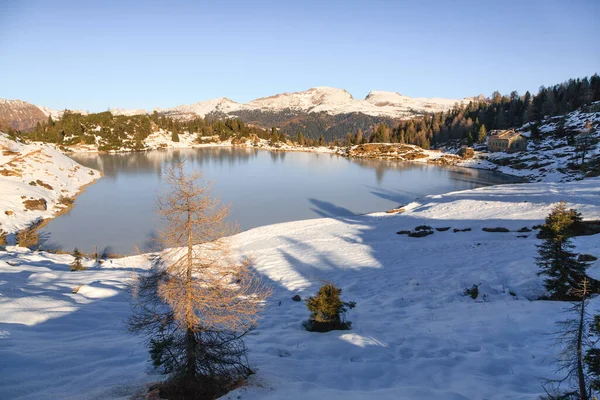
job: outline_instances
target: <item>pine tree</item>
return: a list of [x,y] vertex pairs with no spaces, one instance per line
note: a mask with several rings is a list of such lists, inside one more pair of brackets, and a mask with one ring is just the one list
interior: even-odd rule
[[300,146],[304,146],[305,144],[304,137],[302,133],[303,132],[299,132],[297,136],[297,141]]
[[325,283],[319,290],[316,296],[307,298],[306,304],[311,314],[309,320],[305,323],[306,330],[323,332],[333,330],[339,330],[350,329],[351,323],[345,320],[345,313],[350,309],[354,309],[356,302],[343,302],[340,297],[342,290],[331,283]]
[[75,257],[73,261],[70,265],[70,270],[73,271],[80,271],[85,269],[82,263],[82,253],[76,248],[75,248],[72,255]]
[[581,215],[574,209],[567,210],[565,202],[560,202],[553,209],[546,219],[539,234],[544,238],[543,243],[537,246],[539,255],[536,259],[536,263],[541,270],[537,274],[547,276],[544,282],[545,287],[549,294],[551,299],[558,300],[573,300],[572,290],[578,287],[586,275],[585,271],[588,266],[586,262],[578,261],[577,254],[571,251],[574,247],[571,243],[570,239],[573,227],[581,221]]
[[318,140],[318,146],[324,146],[325,144],[325,142],[323,134],[321,134]]
[[176,131],[172,131],[171,138],[172,141],[174,142],[178,142],[180,141],[178,133]]

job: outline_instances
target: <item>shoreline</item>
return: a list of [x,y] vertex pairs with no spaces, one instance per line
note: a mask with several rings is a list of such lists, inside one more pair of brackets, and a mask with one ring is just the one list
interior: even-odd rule
[[[249,400],[275,400],[281,398],[298,398],[347,397],[347,389],[324,375],[334,364],[354,385],[372,385],[357,398],[366,400],[386,393],[385,398],[443,398],[493,390],[513,396],[541,395],[537,376],[555,376],[545,357],[551,344],[547,334],[562,317],[560,302],[531,301],[544,292],[533,261],[536,254],[535,228],[558,200],[565,200],[582,212],[585,219],[600,219],[600,177],[576,182],[497,185],[448,193],[411,202],[402,215],[375,213],[349,218],[320,218],[267,225],[242,232],[230,237],[238,257],[253,256],[253,269],[274,289],[254,335],[249,335],[247,343],[257,372],[244,387],[229,394]],[[148,350],[142,338],[126,333],[120,321],[131,312],[127,281],[151,268],[147,259],[139,255],[109,260],[100,265],[85,259],[86,271],[69,272],[73,257],[69,254],[54,254],[11,247],[0,253],[0,273],[11,291],[0,307],[0,322],[5,322],[5,339],[8,345],[5,357],[17,361],[8,364],[4,374],[15,382],[0,389],[8,394],[19,393],[23,398],[60,397],[60,392],[82,397],[92,393],[99,398],[114,398],[145,393],[148,385],[161,378],[148,368]],[[348,300],[356,301],[357,307],[349,313],[353,330],[321,335],[308,332],[300,327],[309,312],[303,304],[291,300],[296,294],[304,298],[313,295],[323,281],[336,282]],[[578,252],[600,255],[598,235],[577,238]],[[434,390],[430,390],[431,381],[407,376],[405,370],[429,370],[427,376],[455,376],[454,380],[441,379]],[[422,224],[433,227],[432,235],[420,238],[396,233],[400,230],[413,230]],[[75,372],[65,361],[73,352],[73,337],[84,338],[74,344],[83,355]],[[22,383],[33,372],[45,385],[24,387]],[[480,298],[472,299],[462,292],[473,284],[478,285]],[[363,371],[372,368],[389,371],[375,380]],[[63,382],[47,371],[68,372],[73,380]],[[59,355],[49,361],[42,350],[50,347]],[[518,366],[519,386],[514,386],[513,366]],[[488,232],[484,228],[504,227],[510,231]],[[590,270],[596,274],[600,271],[598,260]],[[508,367],[495,369],[501,359]],[[98,342],[104,343],[102,352],[96,352]],[[113,371],[108,381],[102,372]],[[315,380],[315,373],[326,378]]]

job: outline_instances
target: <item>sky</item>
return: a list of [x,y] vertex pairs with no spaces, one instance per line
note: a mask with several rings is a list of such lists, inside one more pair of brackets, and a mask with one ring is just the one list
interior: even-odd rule
[[0,0],[0,98],[18,99],[57,109],[71,108],[95,112],[114,107],[153,109],[224,97],[240,102],[284,92],[302,91],[315,86],[327,86],[346,89],[356,98],[363,98],[372,90],[394,91],[408,96],[458,98],[482,94],[536,91],[542,85],[551,85],[573,78],[589,76],[600,71],[600,0],[443,1],[362,0],[180,1],[111,1]]

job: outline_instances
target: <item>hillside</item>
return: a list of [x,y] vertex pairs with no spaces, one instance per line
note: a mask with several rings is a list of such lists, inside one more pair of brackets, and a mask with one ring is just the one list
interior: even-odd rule
[[[232,238],[241,256],[252,255],[258,272],[275,289],[257,329],[247,337],[251,365],[256,372],[244,387],[226,395],[223,399],[396,399],[400,398],[455,399],[537,399],[544,393],[539,378],[557,378],[551,363],[558,351],[551,335],[556,321],[564,319],[567,303],[535,300],[545,292],[534,262],[537,242],[534,232],[516,232],[539,224],[555,202],[563,199],[583,213],[584,219],[600,219],[600,181],[596,178],[572,183],[505,185],[428,197],[407,206],[404,214],[391,215],[382,213],[363,216],[329,217],[330,204],[318,205],[325,218],[255,228]],[[10,247],[0,254],[0,329],[3,384],[0,388],[0,397],[18,400],[46,398],[77,399],[82,398],[113,399],[144,395],[148,384],[163,379],[149,366],[147,350],[139,337],[128,334],[121,322],[131,313],[126,287],[133,274],[145,272],[150,264],[141,256],[98,262],[84,261],[89,270],[69,272],[73,257]],[[342,286],[344,299],[356,301],[358,306],[348,314],[353,330],[311,334],[301,327],[308,314],[305,304],[291,299],[296,293],[304,299],[315,292],[324,279]],[[577,251],[600,256],[600,242],[597,235],[576,238]],[[418,239],[395,233],[421,225],[451,229]],[[475,300],[463,294],[464,289],[479,284],[479,295]],[[511,232],[495,233],[481,231],[486,227],[505,227]],[[593,262],[590,275],[600,277],[600,261]],[[600,306],[598,297],[589,302],[593,310]],[[452,229],[471,229],[463,233]]]
[[91,183],[100,177],[100,173],[91,169],[83,167],[68,157],[51,145],[37,144],[22,144],[9,139],[5,134],[0,132],[0,230],[9,233],[13,233],[43,219],[50,218],[70,207],[70,199],[76,195],[84,186]]
[[[516,130],[530,138],[527,151],[509,154],[504,152],[489,153],[484,151],[476,153],[474,158],[457,164],[465,167],[489,169],[512,175],[524,177],[532,181],[545,182],[553,182],[577,180],[587,177],[600,176],[600,109],[600,101],[582,110],[574,111],[563,116],[551,117],[545,119],[538,124],[525,124]],[[582,139],[587,142],[585,146],[585,159],[583,155]],[[538,133],[534,136],[532,132],[534,127]],[[590,126],[589,132],[585,127],[587,122]]]
[[28,130],[34,127],[39,121],[39,123],[47,121],[50,114],[54,118],[59,117],[60,113],[54,110],[38,106],[19,100],[12,100],[0,99],[0,128],[6,129],[10,127],[16,130]]
[[[434,98],[413,98],[392,92],[373,91],[363,100],[356,99],[345,90],[326,87],[316,87],[303,92],[285,93],[253,100],[247,103],[238,103],[227,98],[219,98],[165,109],[157,108],[153,111],[115,108],[111,110],[113,115],[122,116],[147,115],[155,111],[160,115],[183,121],[200,117],[227,118],[240,118],[245,122],[264,128],[279,127],[285,134],[294,135],[302,131],[307,137],[318,138],[320,134],[324,134],[326,140],[345,136],[347,132],[354,132],[358,129],[369,130],[378,124],[384,122],[391,126],[394,120],[409,118],[432,112],[446,111],[458,103],[466,103],[468,99],[459,100]],[[18,130],[26,131],[34,127],[36,123],[45,121],[50,114],[55,120],[62,115],[63,111],[58,111],[16,100],[0,100],[0,121]]]

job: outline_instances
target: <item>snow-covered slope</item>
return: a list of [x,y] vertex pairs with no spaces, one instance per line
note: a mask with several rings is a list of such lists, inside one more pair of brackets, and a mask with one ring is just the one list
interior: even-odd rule
[[[480,153],[474,158],[457,164],[464,167],[490,169],[507,174],[524,177],[536,181],[552,182],[572,180],[595,174],[589,169],[581,168],[581,153],[577,147],[577,138],[584,130],[585,123],[589,122],[592,127],[589,133],[591,140],[586,156],[587,164],[600,163],[600,111],[585,112],[580,109],[565,115],[545,119],[538,125],[539,141],[529,140],[527,151],[509,154],[505,152]],[[527,137],[532,137],[531,124],[527,124],[517,130]],[[558,132],[559,125],[562,125],[563,133]]]
[[[245,387],[223,397],[230,400],[319,399],[359,400],[376,399],[509,399],[534,400],[544,393],[539,378],[557,378],[551,360],[559,353],[551,334],[569,303],[534,300],[543,293],[541,277],[536,276],[536,232],[513,232],[525,226],[529,229],[543,221],[554,202],[565,200],[582,212],[585,219],[600,219],[600,179],[590,179],[571,183],[506,185],[433,196],[407,206],[405,214],[391,215],[380,213],[364,216],[328,217],[333,204],[314,203],[325,218],[260,227],[233,237],[241,255],[253,255],[257,270],[275,290],[257,330],[247,337],[250,361],[256,372]],[[11,247],[0,255],[0,333],[0,397],[18,400],[48,398],[75,399],[117,399],[143,393],[145,384],[162,378],[152,371],[142,339],[127,334],[122,323],[130,311],[125,284],[132,275],[149,267],[142,257],[130,257],[92,265],[86,271],[68,272],[71,256],[31,252]],[[315,293],[324,279],[342,286],[342,298],[357,301],[357,307],[348,314],[353,330],[311,334],[301,327],[309,312],[303,303],[290,300],[296,293],[304,298]],[[395,232],[423,225],[472,230],[467,232],[439,231],[424,238],[412,238]],[[600,241],[598,235],[576,238],[577,251],[600,256]],[[479,283],[480,294],[476,301],[462,294],[464,289]],[[482,227],[507,227],[510,233],[483,232]],[[589,273],[598,278],[600,261],[595,261]],[[600,298],[591,299],[591,312],[600,309]]]
[[[281,112],[288,110],[305,113],[324,112],[333,115],[339,114],[360,113],[372,116],[380,116],[392,118],[407,118],[425,112],[445,111],[451,108],[457,103],[468,102],[469,98],[461,100],[433,98],[414,98],[403,96],[398,93],[379,91],[373,91],[363,100],[356,99],[346,90],[327,87],[317,87],[301,92],[285,93],[253,100],[247,103],[238,103],[226,98],[221,98],[165,109],[157,109],[157,111],[175,117],[183,118],[202,117],[212,112],[224,113],[233,116],[242,111]],[[130,113],[121,109],[120,113]]]
[[[99,172],[82,166],[77,163],[52,146],[40,144],[23,144],[10,140],[5,134],[0,132],[0,227],[3,231],[11,233],[24,228],[33,222],[41,219],[50,218],[64,209],[65,205],[59,203],[60,196],[72,197],[84,186],[101,177]],[[31,200],[36,209],[28,209],[26,202]]]

